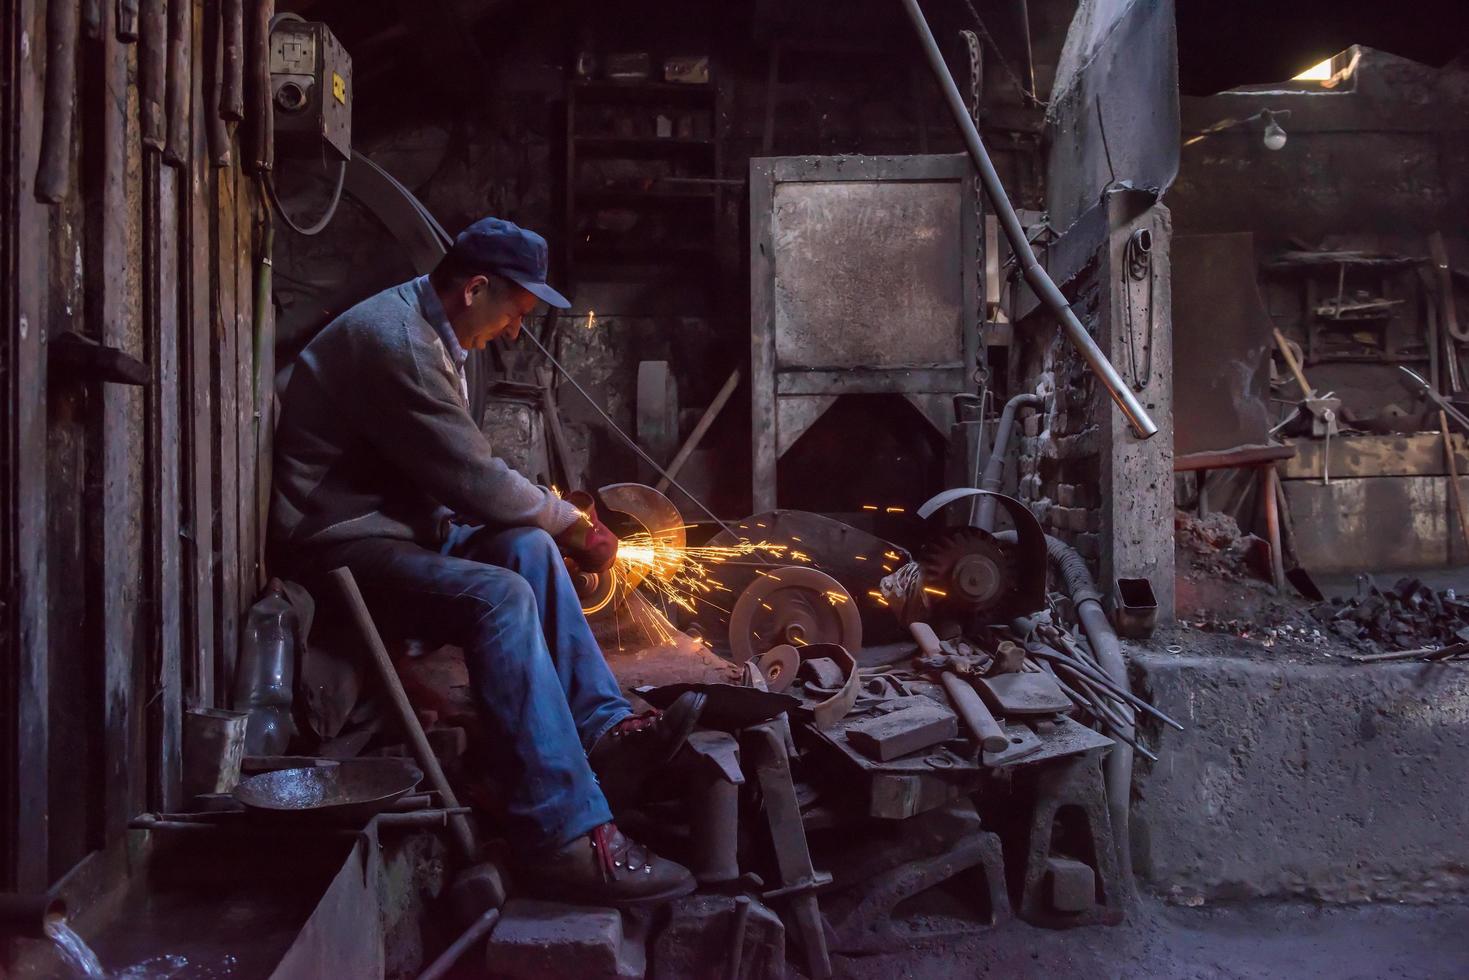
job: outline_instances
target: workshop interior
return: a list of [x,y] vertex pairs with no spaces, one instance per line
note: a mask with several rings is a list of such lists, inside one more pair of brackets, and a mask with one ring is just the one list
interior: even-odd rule
[[[0,978],[681,978],[1469,976],[1469,357],[1469,8],[1450,0],[1389,5],[1308,0],[645,0],[14,0],[0,17],[0,383]],[[481,448],[616,541],[615,560],[563,546],[565,576],[616,686],[652,729],[683,725],[627,802],[607,790],[618,828],[690,875],[689,893],[628,908],[545,894],[505,811],[504,733],[485,720],[485,669],[461,647],[392,629],[397,611],[350,568],[297,577],[271,544],[278,483],[299,471],[275,446],[285,394],[338,318],[406,282],[424,283],[487,215],[536,234],[552,296],[480,349],[431,334]],[[386,386],[359,439],[398,408]]]

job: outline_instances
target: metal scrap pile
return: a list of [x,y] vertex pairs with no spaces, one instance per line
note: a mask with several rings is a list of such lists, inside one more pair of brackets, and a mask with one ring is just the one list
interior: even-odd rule
[[1401,578],[1389,589],[1383,590],[1369,574],[1358,577],[1358,594],[1348,599],[1337,597],[1311,607],[1311,615],[1343,640],[1362,649],[1402,650],[1448,646],[1469,641],[1469,599],[1460,599],[1453,589],[1437,591],[1415,578]]
[[[822,515],[783,510],[752,516],[710,543],[729,547],[743,533],[788,547],[766,562],[760,552],[708,566],[713,601],[694,601],[682,625],[741,666],[734,683],[681,683],[636,689],[647,702],[660,707],[693,690],[705,698],[700,730],[666,774],[669,794],[685,801],[651,822],[655,833],[687,821],[687,860],[703,886],[717,891],[756,881],[750,899],[769,901],[798,936],[809,976],[830,976],[829,953],[897,949],[906,941],[970,929],[975,918],[905,917],[906,902],[963,875],[981,879],[963,888],[982,920],[999,921],[1014,906],[1027,921],[1054,926],[1120,921],[1126,888],[1124,851],[1126,792],[1112,793],[1109,754],[1131,750],[1155,758],[1137,739],[1134,712],[1182,728],[1128,690],[1115,636],[1080,555],[1046,536],[1030,512],[1012,498],[989,494],[987,524],[997,505],[1011,516],[1008,531],[930,520],[913,551]],[[1068,601],[1059,604],[1085,628],[1074,632],[1055,614],[1048,585],[1048,567]],[[924,520],[958,499],[937,498],[918,513]]]

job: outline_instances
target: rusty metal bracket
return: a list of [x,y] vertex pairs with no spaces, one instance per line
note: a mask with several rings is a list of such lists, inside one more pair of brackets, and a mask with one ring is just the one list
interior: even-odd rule
[[764,893],[766,899],[787,899],[806,953],[808,976],[815,978],[832,977],[832,971],[824,926],[815,891],[831,883],[832,875],[814,869],[804,829],[785,742],[777,727],[768,723],[746,729],[744,736],[747,755],[755,770],[769,827],[780,878],[780,886]]

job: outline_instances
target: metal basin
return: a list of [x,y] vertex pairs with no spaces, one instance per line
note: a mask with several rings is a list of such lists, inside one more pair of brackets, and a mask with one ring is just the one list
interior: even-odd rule
[[341,760],[337,766],[285,769],[264,773],[242,780],[234,790],[234,798],[252,813],[273,818],[315,819],[336,822],[364,822],[388,807],[415,787],[423,775],[409,760],[391,758]]

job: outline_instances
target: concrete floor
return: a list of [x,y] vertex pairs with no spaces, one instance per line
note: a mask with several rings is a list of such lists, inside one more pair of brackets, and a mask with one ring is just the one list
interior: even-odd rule
[[1126,924],[1114,928],[1096,927],[1054,932],[1012,922],[956,942],[919,946],[902,952],[869,957],[837,957],[836,976],[869,980],[950,980],[986,976],[1014,978],[1228,978],[1234,980],[1292,978],[1448,980],[1469,977],[1469,906],[1407,906],[1397,905],[1333,906],[1263,903],[1191,909],[1165,906],[1148,899]]

